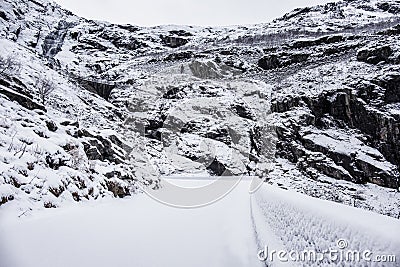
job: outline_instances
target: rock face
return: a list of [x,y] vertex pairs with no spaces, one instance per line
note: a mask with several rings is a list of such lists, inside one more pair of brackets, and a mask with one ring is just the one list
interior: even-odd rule
[[222,78],[225,76],[234,75],[242,72],[236,69],[226,65],[226,64],[220,62],[219,64],[218,62],[211,60],[194,60],[189,64],[189,68],[194,76],[203,79],[211,79]]
[[398,2],[396,3],[395,3],[388,1],[383,1],[379,3],[378,2],[377,7],[380,9],[394,14],[398,14],[400,11],[400,6]]
[[358,51],[357,58],[360,62],[361,61],[372,64],[376,64],[383,61],[383,62],[387,62],[389,58],[389,57],[392,53],[392,49],[388,46],[379,46],[377,47],[371,47],[362,49]]
[[[359,190],[374,196],[374,185],[388,193],[399,187],[400,149],[400,61],[398,1],[353,0],[297,9],[267,24],[247,26],[217,27],[163,26],[148,28],[93,21],[75,16],[49,1],[4,0],[0,2],[0,55],[17,54],[23,66],[20,74],[1,75],[0,87],[0,152],[5,155],[0,164],[10,164],[7,172],[0,177],[0,186],[9,188],[0,197],[0,204],[22,196],[44,199],[40,194],[49,192],[50,199],[43,200],[43,206],[56,207],[64,197],[77,201],[109,195],[121,197],[131,194],[140,185],[157,188],[159,175],[256,175],[272,181],[288,177],[292,185],[297,182],[302,185],[300,191],[319,197],[337,201],[338,195],[354,198],[348,191],[336,191],[346,181]],[[47,108],[35,103],[41,93],[32,83],[40,75],[54,78],[57,89],[46,98]],[[365,197],[364,207],[392,215],[398,206],[380,210]],[[29,183],[39,167],[49,174]],[[268,164],[271,158],[281,163],[272,172]],[[8,116],[21,134],[14,138]],[[328,185],[335,190],[325,190]]]
[[[275,103],[274,108],[277,112],[287,112],[298,107],[305,107],[311,111],[296,124],[289,127],[290,131],[285,130],[279,131],[282,142],[279,153],[294,162],[300,161],[300,167],[305,170],[311,167],[330,176],[359,183],[370,182],[393,188],[398,188],[400,179],[399,172],[399,131],[400,123],[398,114],[388,115],[376,108],[381,105],[393,103],[387,97],[384,87],[380,87],[381,97],[364,95],[368,89],[356,84],[353,88],[335,90],[328,92],[323,92],[315,98],[308,98],[298,99],[290,97]],[[361,139],[352,139],[350,135],[344,133],[341,129],[354,129],[361,135]],[[393,74],[382,79],[392,81],[397,75]],[[368,107],[366,102],[380,102]],[[388,87],[386,83],[381,81],[381,85]],[[362,140],[368,140],[367,146]],[[323,153],[311,156],[315,152]],[[344,147],[339,151],[337,147]],[[385,159],[390,162],[385,163]],[[332,160],[333,164],[328,160]]]
[[277,55],[268,55],[270,56],[265,56],[258,61],[258,66],[265,70],[275,69],[280,67],[281,65],[281,63]]
[[64,21],[66,20],[60,20],[58,24],[53,31],[44,38],[43,46],[42,44],[43,54],[47,57],[54,57],[59,51],[60,53],[65,38],[67,34],[69,27],[70,29],[73,25],[74,24]]
[[179,36],[165,36],[161,35],[160,37],[163,43],[167,46],[172,48],[176,48],[184,45],[188,43],[188,40]]
[[29,97],[25,95],[21,94],[10,89],[2,86],[0,86],[0,94],[5,96],[11,100],[11,101],[15,101],[19,103],[22,106],[28,109],[32,110],[37,109],[46,111],[45,107],[39,104]]
[[400,103],[400,74],[395,72],[394,73],[390,73],[382,77],[380,77],[373,81],[373,83],[377,84],[379,86],[384,89],[384,97],[383,101],[388,104],[396,103]]
[[92,80],[80,79],[81,86],[88,90],[97,94],[101,97],[107,100],[108,100],[112,91],[116,86],[115,84],[111,83],[104,82],[100,81]]
[[345,41],[345,37],[341,35],[330,35],[326,36],[318,38],[306,40],[297,40],[290,44],[291,47],[297,49],[315,46],[323,45],[341,42]]
[[310,55],[311,54],[305,53],[288,53],[286,52],[284,53],[267,55],[258,60],[258,65],[259,67],[265,70],[270,70],[288,66],[293,64],[306,62]]
[[89,160],[100,160],[104,161],[107,160],[114,163],[119,164],[123,162],[125,158],[126,151],[122,150],[123,145],[121,141],[117,137],[105,138],[99,135],[94,135],[85,130],[78,130],[77,136],[81,138],[84,137],[85,141],[83,143],[84,149],[87,156]]

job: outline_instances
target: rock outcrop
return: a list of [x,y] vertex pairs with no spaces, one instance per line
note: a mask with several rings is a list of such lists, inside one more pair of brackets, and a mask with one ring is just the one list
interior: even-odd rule
[[360,62],[361,61],[372,64],[376,64],[380,62],[387,62],[389,58],[389,57],[392,53],[392,49],[388,46],[380,46],[376,47],[372,47],[364,48],[358,51],[357,58]]

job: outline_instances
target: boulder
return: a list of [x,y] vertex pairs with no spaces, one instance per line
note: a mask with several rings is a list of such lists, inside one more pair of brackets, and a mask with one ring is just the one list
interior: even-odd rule
[[226,167],[225,165],[220,162],[216,159],[214,159],[206,168],[210,173],[211,174],[217,176],[231,176],[232,174]]

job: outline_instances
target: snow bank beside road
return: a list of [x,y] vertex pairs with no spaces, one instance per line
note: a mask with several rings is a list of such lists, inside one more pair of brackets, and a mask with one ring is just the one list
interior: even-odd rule
[[[341,204],[314,198],[292,191],[285,190],[265,184],[255,195],[253,203],[255,228],[259,234],[258,239],[261,246],[268,246],[269,250],[281,250],[283,246],[286,252],[312,250],[318,252],[331,249],[338,250],[337,257],[342,252],[347,253],[348,250],[363,252],[367,250],[372,252],[371,259],[378,255],[396,255],[398,259],[395,263],[384,263],[360,261],[347,261],[345,266],[392,266],[400,266],[400,242],[399,238],[400,230],[400,221],[393,218],[381,215]],[[306,266],[321,266],[321,264],[340,264],[332,260],[327,253],[322,262],[305,262]],[[344,240],[346,247],[342,250],[337,247],[338,240]],[[278,265],[278,262],[272,262],[272,265]],[[262,232],[270,234],[263,236]],[[275,233],[271,236],[270,232]]]

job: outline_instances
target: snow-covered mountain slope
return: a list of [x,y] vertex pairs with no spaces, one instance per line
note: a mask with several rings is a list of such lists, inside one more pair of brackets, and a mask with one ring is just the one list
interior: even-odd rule
[[[399,212],[400,121],[399,16],[400,5],[398,1],[352,0],[295,10],[269,23],[256,25],[208,28],[187,26],[162,26],[149,28],[88,20],[72,14],[51,1],[17,0],[0,1],[0,54],[22,64],[20,71],[7,70],[1,73],[0,96],[2,122],[0,127],[1,153],[0,199],[2,204],[18,199],[22,214],[35,206],[54,207],[71,200],[84,201],[105,196],[125,196],[137,191],[141,185],[157,188],[160,175],[258,175],[284,187],[291,187],[313,196],[345,203],[397,217]],[[50,79],[55,90],[43,97],[40,85],[44,78]],[[271,173],[270,164],[276,157],[278,162]],[[383,203],[386,194],[392,196]]]

